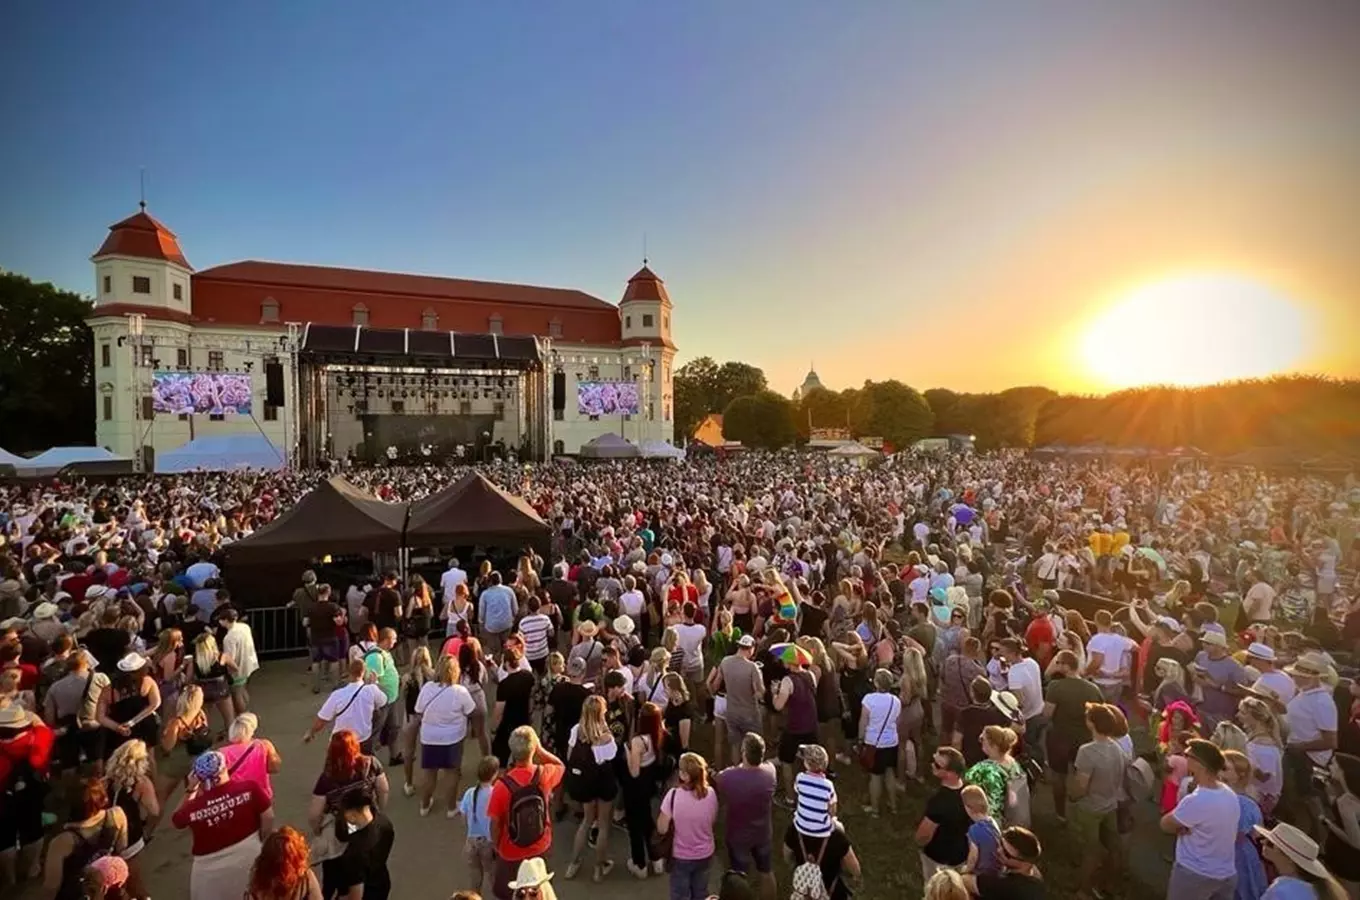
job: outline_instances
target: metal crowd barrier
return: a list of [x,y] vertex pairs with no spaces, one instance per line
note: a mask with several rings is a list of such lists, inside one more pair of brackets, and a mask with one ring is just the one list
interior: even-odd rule
[[309,646],[307,633],[301,623],[301,618],[296,609],[285,606],[249,608],[242,610],[242,617],[252,630],[257,653],[261,658],[280,658],[307,654]]

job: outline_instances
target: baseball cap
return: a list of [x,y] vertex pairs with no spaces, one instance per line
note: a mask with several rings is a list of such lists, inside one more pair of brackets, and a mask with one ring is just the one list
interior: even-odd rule
[[743,634],[737,641],[737,646],[744,648],[753,648],[756,644],[754,637],[748,634]]

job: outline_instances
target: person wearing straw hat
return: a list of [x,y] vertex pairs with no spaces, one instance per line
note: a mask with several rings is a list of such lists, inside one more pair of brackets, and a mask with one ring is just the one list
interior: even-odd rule
[[0,707],[0,796],[5,797],[0,815],[0,883],[12,882],[16,873],[29,873],[36,864],[44,835],[42,816],[55,733],[36,716],[18,703]]
[[1270,829],[1255,825],[1254,833],[1260,839],[1261,855],[1276,869],[1277,875],[1261,897],[1272,900],[1345,900],[1347,893],[1331,875],[1319,858],[1319,846],[1311,837],[1293,825],[1281,822]]
[[513,900],[556,900],[555,892],[551,884],[554,874],[548,871],[545,862],[540,856],[520,861],[516,874],[516,878],[508,883]]
[[1219,631],[1205,629],[1199,636],[1203,648],[1195,658],[1193,671],[1197,682],[1203,690],[1203,699],[1197,708],[1209,729],[1215,728],[1219,722],[1231,719],[1235,713],[1240,697],[1251,680],[1245,669],[1230,653],[1225,635]]
[[1310,651],[1304,653],[1284,670],[1294,681],[1300,691],[1287,704],[1284,718],[1288,733],[1285,751],[1286,784],[1282,796],[1288,803],[1304,802],[1312,804],[1314,793],[1312,774],[1315,767],[1324,767],[1329,764],[1337,746],[1339,716],[1331,690],[1324,680],[1331,672],[1331,667],[1321,653]]
[[1252,694],[1264,700],[1278,713],[1283,712],[1286,706],[1297,693],[1297,687],[1290,676],[1276,666],[1277,659],[1275,649],[1259,641],[1250,643],[1246,652],[1248,664],[1257,670],[1259,676],[1249,689]]
[[1197,739],[1188,742],[1186,753],[1189,772],[1195,783],[1195,789],[1180,800],[1172,811],[1163,815],[1159,823],[1162,831],[1177,836],[1174,863],[1167,887],[1167,900],[1233,900],[1237,880],[1236,855],[1237,824],[1240,814],[1240,802],[1232,788],[1222,783],[1219,777],[1226,764],[1222,752],[1209,741]]

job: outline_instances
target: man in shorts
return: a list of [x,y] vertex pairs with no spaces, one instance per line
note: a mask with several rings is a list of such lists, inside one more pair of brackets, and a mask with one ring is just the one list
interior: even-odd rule
[[740,741],[740,754],[737,764],[717,774],[716,784],[725,804],[725,829],[726,847],[731,870],[750,877],[754,872],[762,900],[775,900],[776,885],[772,869],[772,802],[777,784],[777,774],[773,764],[764,761],[766,747],[763,739],[758,733],[745,733]]

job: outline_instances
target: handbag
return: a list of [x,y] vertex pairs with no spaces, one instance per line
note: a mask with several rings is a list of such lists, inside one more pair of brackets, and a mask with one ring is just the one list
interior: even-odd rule
[[[881,739],[889,721],[897,717],[891,714],[886,716],[874,744],[864,743],[859,747],[858,759],[861,766],[867,771],[873,770],[875,764],[877,748],[876,743]],[[897,715],[901,714],[900,701]]]
[[313,867],[337,858],[345,852],[346,845],[339,840],[336,834],[335,816],[327,812],[321,820],[320,833],[313,836],[309,842],[309,866]]
[[672,819],[670,826],[664,834],[654,829],[649,839],[649,857],[653,860],[669,860],[673,857],[675,826],[673,813],[674,809],[674,798],[676,789],[672,788],[668,793],[661,806],[662,811],[667,813]]

